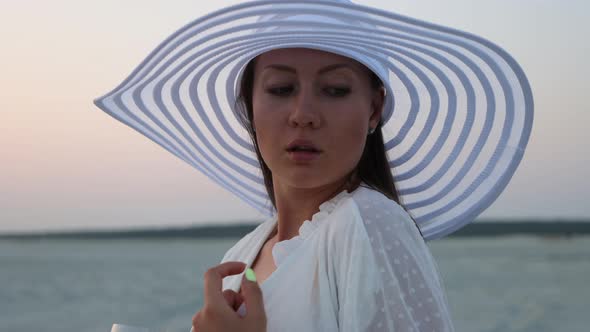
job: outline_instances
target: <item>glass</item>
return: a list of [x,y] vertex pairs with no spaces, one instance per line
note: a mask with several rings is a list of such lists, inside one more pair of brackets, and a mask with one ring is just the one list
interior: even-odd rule
[[149,332],[148,328],[134,326],[119,324],[113,324],[112,329],[111,327],[111,332]]
[[[151,329],[143,327],[135,326],[120,324],[113,324],[111,330],[111,332],[169,332],[172,330],[166,329],[162,330],[158,329]],[[191,332],[193,331],[191,327]]]

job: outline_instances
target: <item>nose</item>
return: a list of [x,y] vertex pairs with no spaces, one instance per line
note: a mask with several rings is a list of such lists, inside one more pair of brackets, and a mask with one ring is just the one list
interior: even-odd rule
[[311,91],[304,91],[302,88],[295,98],[292,111],[289,117],[289,122],[290,126],[295,127],[305,127],[309,126],[313,129],[317,129],[320,125],[320,115],[317,108],[317,103],[314,99],[315,97]]

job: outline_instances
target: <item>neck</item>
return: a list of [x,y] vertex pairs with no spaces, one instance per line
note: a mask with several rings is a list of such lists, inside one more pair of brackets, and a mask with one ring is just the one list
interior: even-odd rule
[[344,190],[353,191],[356,185],[352,186],[346,179],[340,181],[319,187],[311,188],[298,188],[287,185],[278,181],[274,181],[274,188],[275,200],[277,211],[277,226],[273,234],[273,242],[278,242],[290,239],[299,234],[298,231],[304,221],[311,220],[312,216],[319,211],[319,206],[323,203],[337,195]]

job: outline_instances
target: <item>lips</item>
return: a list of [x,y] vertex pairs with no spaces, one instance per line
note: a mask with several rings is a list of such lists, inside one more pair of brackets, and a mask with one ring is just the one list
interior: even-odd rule
[[298,139],[293,141],[287,146],[286,151],[291,152],[300,152],[317,153],[321,153],[322,151],[315,145],[311,142],[312,141],[307,140]]
[[286,150],[289,156],[294,162],[299,163],[307,163],[312,161],[319,157],[323,150],[320,149],[309,140],[298,139],[293,141],[287,146]]

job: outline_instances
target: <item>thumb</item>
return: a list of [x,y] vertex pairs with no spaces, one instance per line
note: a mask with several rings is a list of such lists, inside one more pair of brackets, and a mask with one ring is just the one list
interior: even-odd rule
[[242,293],[246,307],[247,313],[245,318],[255,320],[259,322],[266,322],[266,316],[263,301],[263,296],[262,291],[257,282],[254,272],[251,268],[248,268],[245,273],[245,277],[242,279],[242,283],[241,287]]

